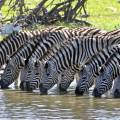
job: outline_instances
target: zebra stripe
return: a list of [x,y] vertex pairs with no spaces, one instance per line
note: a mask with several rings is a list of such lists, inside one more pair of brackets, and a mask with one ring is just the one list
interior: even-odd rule
[[86,91],[87,93],[89,89],[93,84],[95,79],[99,74],[100,67],[102,67],[102,66],[110,57],[113,53],[120,51],[120,45],[113,45],[113,46],[106,48],[105,48],[96,54],[91,57],[92,58],[88,60],[82,68],[79,74],[80,78],[77,84],[76,90],[75,91],[76,95],[83,95]]
[[[61,49],[46,63],[45,68],[46,69],[44,75],[43,80],[42,80],[40,85],[40,89],[44,94],[44,92],[46,93],[48,89],[50,89],[53,85],[57,83],[57,79],[56,79],[59,73],[60,73],[69,67],[75,64],[78,64],[79,67],[85,63],[89,58],[97,52],[106,47],[109,46],[116,44],[119,44],[120,40],[120,36],[106,36],[101,37],[97,36],[98,37],[91,37],[87,38],[83,37],[76,38],[76,40],[71,42],[72,43],[68,45],[62,49]],[[67,59],[64,59],[65,58]],[[78,59],[75,59],[76,58]]]
[[[86,36],[100,34],[106,33],[105,32],[99,29],[94,28],[90,28],[86,27],[84,28],[80,28],[67,31],[59,31],[55,33],[55,32],[52,34],[54,35],[49,38],[51,40],[47,40],[44,42],[39,44],[37,48],[34,52],[29,60],[29,61],[25,68],[24,73],[24,74],[28,75],[27,78],[23,77],[21,78],[25,78],[25,80],[23,79],[22,81],[26,82],[24,81],[26,80],[27,82],[30,81],[32,80],[29,80],[31,74],[29,73],[32,72],[33,69],[35,69],[34,66],[35,68],[34,64],[35,64],[33,60],[31,60],[35,58],[33,57],[36,57],[36,59],[40,59],[41,60],[43,55],[47,53],[46,52],[54,45],[55,46],[56,41],[58,41],[60,42],[58,43],[62,43],[59,41],[64,41],[70,40],[68,39],[75,36],[84,36],[88,35]],[[52,50],[54,48],[53,46]]]
[[116,52],[118,53],[115,53],[112,55],[111,56],[101,69],[100,71],[100,75],[98,77],[96,81],[96,83],[95,87],[93,91],[93,95],[96,97],[99,97],[110,89],[112,86],[113,79],[114,79],[120,75],[120,51]]

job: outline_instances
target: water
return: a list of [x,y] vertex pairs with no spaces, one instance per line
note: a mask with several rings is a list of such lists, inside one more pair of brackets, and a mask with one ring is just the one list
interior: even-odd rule
[[120,120],[120,99],[105,98],[97,99],[91,96],[85,95],[87,96],[80,97],[76,97],[72,88],[69,92],[63,95],[53,92],[50,92],[49,95],[39,95],[39,93],[38,92],[30,93],[26,93],[19,90],[0,90],[0,119],[5,120],[17,120],[21,119],[28,120],[41,120],[52,119],[54,120],[59,119],[63,120],[64,119],[72,120],[76,119],[83,120]]

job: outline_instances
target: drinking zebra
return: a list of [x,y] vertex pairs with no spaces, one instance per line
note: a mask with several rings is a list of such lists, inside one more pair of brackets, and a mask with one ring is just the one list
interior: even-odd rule
[[113,80],[120,75],[120,51],[117,51],[119,52],[113,54],[104,65],[101,69],[100,71],[100,75],[98,77],[96,81],[95,87],[93,91],[93,95],[96,97],[101,97],[101,95],[108,91],[112,86]]

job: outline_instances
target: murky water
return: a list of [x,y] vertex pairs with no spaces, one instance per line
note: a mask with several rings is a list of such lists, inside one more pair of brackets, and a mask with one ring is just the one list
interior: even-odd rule
[[61,95],[57,94],[57,93],[46,95],[39,95],[39,93],[38,92],[30,93],[26,93],[19,90],[0,90],[0,119],[11,120],[17,120],[22,119],[33,120],[56,119],[67,119],[72,120],[76,119],[83,120],[120,120],[120,99],[105,98],[97,99],[96,99],[91,96],[76,97],[73,91],[74,90],[69,91],[67,94]]

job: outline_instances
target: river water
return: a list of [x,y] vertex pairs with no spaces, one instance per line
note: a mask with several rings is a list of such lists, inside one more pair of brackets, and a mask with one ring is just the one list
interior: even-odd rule
[[120,120],[120,99],[108,98],[105,97],[97,99],[93,97],[91,96],[93,95],[86,95],[82,97],[76,97],[73,89],[68,90],[68,93],[64,94],[60,94],[53,92],[52,92],[47,95],[39,95],[39,92],[34,91],[33,93],[28,93],[18,90],[14,90],[10,89],[8,90],[0,90],[0,120],[17,120],[21,119],[28,120],[42,120],[51,119],[55,120],[59,119],[63,120],[64,119],[72,120],[76,119],[83,120]]

